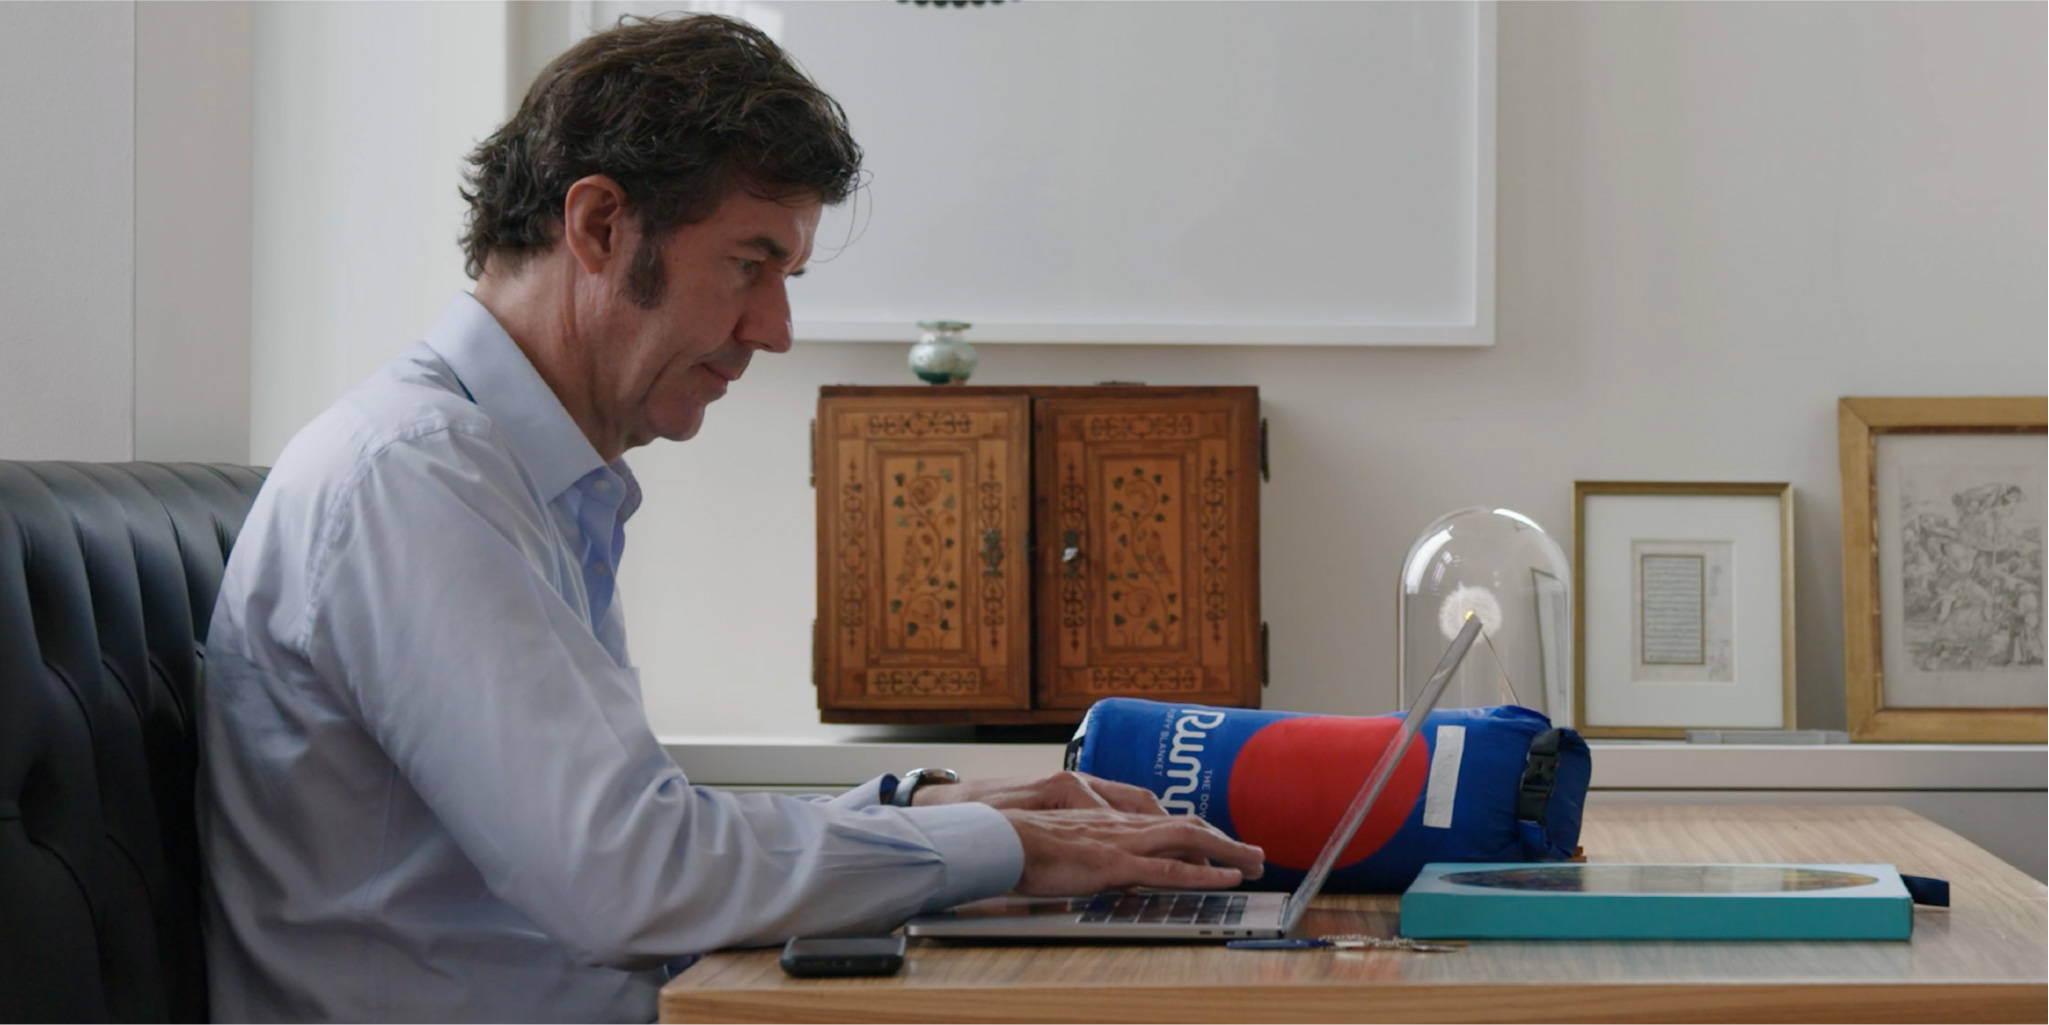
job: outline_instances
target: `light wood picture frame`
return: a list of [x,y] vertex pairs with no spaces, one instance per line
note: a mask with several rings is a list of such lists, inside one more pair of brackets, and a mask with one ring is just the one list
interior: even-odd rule
[[[1574,484],[1573,700],[1576,729],[1589,738],[1682,739],[1689,729],[1793,729],[1796,724],[1793,497],[1790,483],[1578,481]],[[1665,602],[1689,587],[1698,587],[1697,600]],[[1647,576],[1655,563],[1664,565],[1655,587]],[[1696,629],[1673,628],[1696,616]]]
[[[2049,730],[2042,663],[2042,565],[2045,427],[2049,427],[2049,398],[2028,397],[1844,397],[1839,402],[1847,730],[1855,741],[1906,742],[2043,743]],[[1983,452],[1959,461],[1976,444]]]

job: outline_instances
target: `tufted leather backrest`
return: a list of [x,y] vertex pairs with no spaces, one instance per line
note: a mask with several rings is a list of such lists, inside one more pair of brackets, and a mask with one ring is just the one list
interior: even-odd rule
[[230,547],[263,480],[264,470],[240,466],[145,463],[0,462],[0,1020],[204,1021],[207,1009],[200,917],[201,872],[194,819],[196,693],[206,631]]

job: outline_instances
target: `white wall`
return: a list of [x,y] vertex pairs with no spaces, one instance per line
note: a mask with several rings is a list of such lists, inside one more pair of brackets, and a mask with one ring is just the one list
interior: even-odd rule
[[[1482,500],[1523,509],[1565,538],[1574,478],[1761,479],[1795,483],[1802,725],[1843,723],[1835,403],[1838,395],[2039,393],[2045,389],[2043,8],[2032,4],[1506,4],[1500,9],[1499,344],[1482,351],[988,346],[979,383],[1084,383],[1108,379],[1260,385],[1274,428],[1274,473],[1264,497],[1264,602],[1275,640],[1272,707],[1378,712],[1394,702],[1394,575],[1412,535],[1441,511]],[[267,462],[305,419],[424,330],[460,277],[459,155],[498,122],[568,20],[564,7],[268,4],[251,10],[253,296],[248,457]],[[907,382],[901,345],[838,344],[759,361],[694,442],[635,454],[650,500],[633,526],[623,594],[656,728],[671,735],[844,735],[815,722],[806,651],[813,606],[813,494],[806,485],[806,425],[819,384]],[[133,188],[133,14],[127,6],[0,5],[1,183],[9,192],[6,238],[40,241],[0,253],[0,455],[123,458],[130,452],[129,361],[149,358],[125,339],[131,314],[123,240],[135,228],[117,198]]]
[[[1395,576],[1412,536],[1441,511],[1484,501],[1527,511],[1569,546],[1573,479],[1785,480],[1794,482],[1801,725],[1842,727],[1840,556],[1835,401],[1841,394],[2006,394],[2044,391],[2044,8],[2035,4],[1514,4],[1500,8],[1498,345],[1479,351],[986,346],[977,383],[1087,383],[1105,379],[1259,385],[1273,428],[1273,473],[1263,504],[1264,609],[1274,640],[1269,706],[1340,712],[1383,712],[1395,703]],[[813,610],[813,494],[806,486],[806,420],[822,383],[909,383],[901,345],[801,345],[789,356],[758,360],[689,445],[656,445],[632,457],[649,497],[632,530],[622,587],[652,719],[662,734],[824,736],[876,731],[817,724],[806,649]]]
[[[1256,383],[1274,425],[1274,480],[1264,493],[1265,609],[1276,638],[1270,707],[1377,712],[1394,702],[1394,575],[1411,536],[1442,510],[1485,500],[1530,512],[1566,542],[1574,478],[1787,479],[1797,486],[1800,719],[1810,728],[1842,725],[1840,569],[1833,401],[1841,394],[2040,394],[2045,388],[2044,7],[2018,4],[1517,4],[1499,9],[1499,344],[1483,351],[987,346],[980,383]],[[462,5],[0,4],[0,375],[0,458],[273,458],[294,429],[425,328],[460,277],[459,156],[504,117],[532,74],[570,38],[567,4]],[[693,444],[644,449],[634,457],[650,496],[633,528],[623,592],[653,722],[664,735],[833,737],[879,730],[819,726],[807,677],[814,537],[804,429],[820,384],[906,382],[902,345],[837,344],[758,361]],[[2039,872],[2040,836],[1995,793],[1962,800],[1889,793]]]
[[254,9],[253,254],[250,459],[267,465],[306,421],[425,331],[453,293],[467,288],[458,242],[464,206],[457,193],[464,154],[506,117],[507,7],[502,3],[367,4],[316,2],[259,5]]
[[0,221],[0,358],[0,458],[248,460],[249,276],[249,9],[232,3],[130,4],[0,4],[0,188],[9,199]]
[[144,3],[135,8],[135,189],[134,458],[145,460],[247,461],[250,399],[251,151],[251,8],[239,3]]
[[0,459],[129,459],[133,451],[133,268],[135,147],[135,8],[127,4],[0,4],[0,198],[0,361]]
[[504,119],[507,78],[507,4],[100,4],[0,4],[0,187],[8,197],[0,262],[0,458],[271,460],[300,425],[422,331],[450,294],[467,286],[456,244],[464,208],[457,191],[462,153]]

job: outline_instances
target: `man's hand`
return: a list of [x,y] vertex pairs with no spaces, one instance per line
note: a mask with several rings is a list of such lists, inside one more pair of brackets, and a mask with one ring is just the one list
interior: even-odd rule
[[1141,787],[1115,782],[1076,772],[1060,772],[1044,777],[1021,777],[942,784],[926,783],[912,794],[912,803],[917,806],[978,801],[1000,809],[1048,810],[1053,809],[1106,809],[1130,813],[1159,816],[1166,814],[1153,794]]
[[1198,817],[1136,814],[1111,810],[1011,810],[1003,812],[1017,833],[1024,851],[1024,868],[1016,889],[1021,894],[1040,896],[1082,895],[1113,888],[1140,886],[1177,889],[1227,888],[1263,874],[1263,850],[1232,840]]

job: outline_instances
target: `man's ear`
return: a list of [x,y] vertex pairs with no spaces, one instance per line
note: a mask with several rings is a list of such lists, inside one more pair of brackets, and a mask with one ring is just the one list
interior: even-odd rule
[[590,274],[602,274],[609,264],[624,258],[627,236],[632,230],[624,190],[617,182],[605,175],[589,175],[573,183],[567,191],[564,202],[562,239],[572,257],[583,271]]

